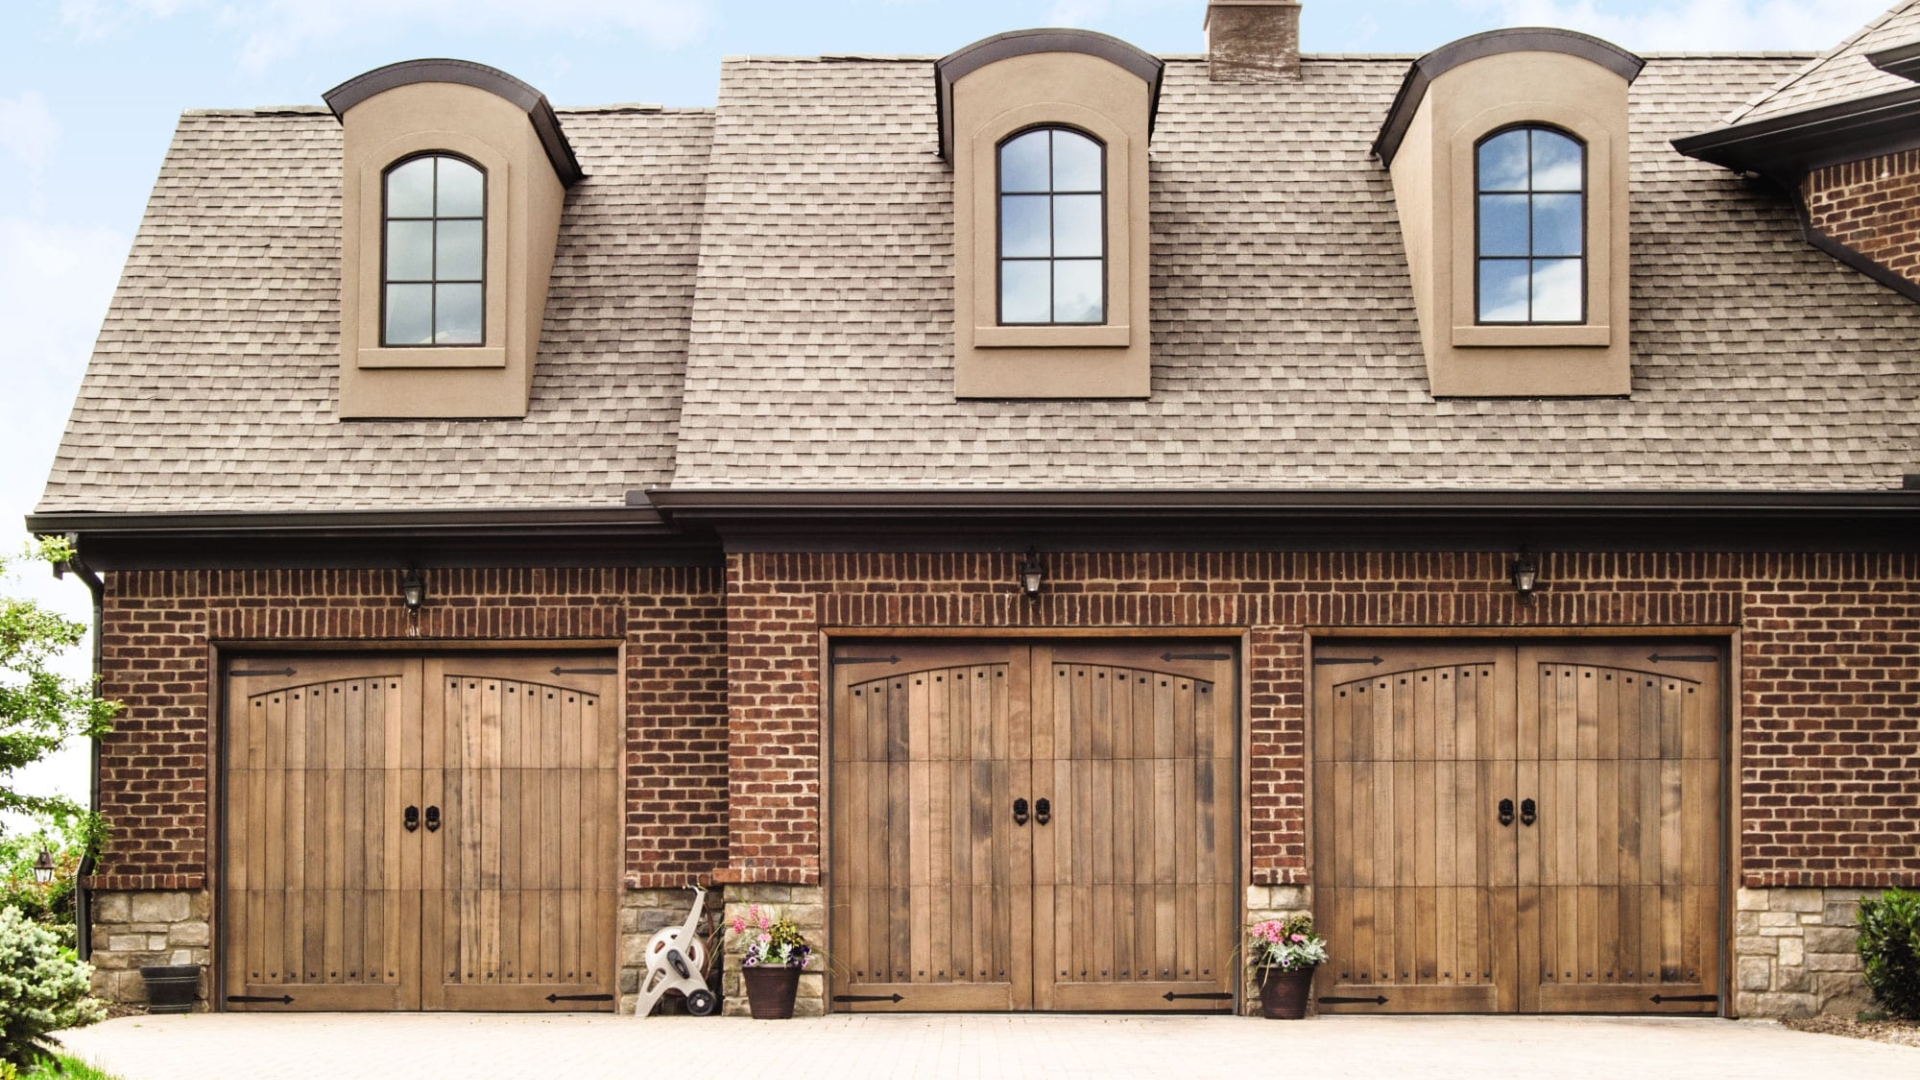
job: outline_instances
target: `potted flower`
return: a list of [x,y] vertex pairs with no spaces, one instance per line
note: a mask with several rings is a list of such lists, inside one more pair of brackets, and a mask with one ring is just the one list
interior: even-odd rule
[[1311,916],[1300,915],[1284,920],[1271,920],[1257,924],[1250,930],[1247,951],[1249,965],[1256,972],[1260,985],[1262,1015],[1271,1019],[1300,1019],[1305,1017],[1315,968],[1327,960],[1326,941],[1314,932]]
[[746,941],[742,957],[742,971],[752,1016],[757,1019],[785,1019],[793,1016],[800,974],[812,961],[814,950],[803,938],[794,922],[786,916],[772,917],[757,905],[752,905],[745,917],[736,917],[731,926],[733,933]]

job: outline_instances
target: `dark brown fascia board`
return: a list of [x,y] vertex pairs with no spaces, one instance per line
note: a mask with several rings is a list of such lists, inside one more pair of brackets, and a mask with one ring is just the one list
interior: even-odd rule
[[1812,246],[1863,275],[1913,301],[1920,302],[1920,283],[1910,279],[1868,255],[1850,246],[1820,229],[1814,224],[1803,186],[1795,185],[1789,193],[1804,235]]
[[452,83],[482,89],[525,110],[559,179],[569,188],[586,176],[547,98],[534,87],[498,69],[469,61],[441,58],[401,61],[360,75],[326,92],[323,97],[337,119],[342,119],[350,109],[377,94],[403,86],[431,82]]
[[670,523],[719,535],[728,551],[1001,550],[1039,544],[1057,548],[1138,551],[1175,550],[1470,550],[1532,544],[1570,550],[1913,550],[1920,547],[1920,492],[1889,489],[1855,492],[1214,491],[794,490],[651,490],[645,493]]
[[1386,167],[1390,167],[1431,84],[1449,71],[1478,59],[1514,52],[1555,52],[1584,59],[1613,71],[1631,84],[1645,67],[1645,60],[1600,38],[1559,28],[1515,28],[1486,32],[1452,42],[1412,62],[1371,151]]
[[1881,70],[1912,81],[1920,82],[1920,40],[1911,43],[1867,54],[1868,61]]
[[325,568],[417,564],[423,566],[576,566],[709,565],[721,560],[717,539],[710,533],[688,532],[665,524],[655,512],[645,506],[630,509],[309,513],[58,513],[29,515],[26,526],[39,535],[75,535],[89,565],[101,570],[178,569]]
[[1738,125],[1674,140],[1672,144],[1679,153],[1732,170],[1763,175],[1787,189],[1796,189],[1811,171],[1823,167],[1920,148],[1920,85],[1809,110]]
[[1141,78],[1149,86],[1149,138],[1155,127],[1165,65],[1163,61],[1118,38],[1083,29],[1044,28],[1007,32],[975,42],[935,62],[937,117],[941,157],[950,163],[953,159],[954,141],[952,89],[955,83],[965,76],[991,64],[1017,56],[1051,52],[1081,53],[1106,60]]

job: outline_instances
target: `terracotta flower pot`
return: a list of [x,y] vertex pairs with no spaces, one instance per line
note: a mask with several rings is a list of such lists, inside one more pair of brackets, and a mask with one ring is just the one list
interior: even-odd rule
[[1260,994],[1262,1015],[1270,1019],[1302,1019],[1306,1016],[1315,968],[1310,967],[1294,971],[1284,971],[1273,968],[1261,968]]
[[802,969],[785,965],[745,967],[742,971],[750,1006],[751,1016],[756,1019],[787,1019],[793,1016],[799,980]]

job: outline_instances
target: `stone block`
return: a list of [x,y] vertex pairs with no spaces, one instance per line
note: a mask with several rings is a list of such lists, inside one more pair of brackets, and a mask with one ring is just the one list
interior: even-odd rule
[[130,918],[131,896],[125,893],[98,893],[93,898],[93,918],[96,925],[129,922]]
[[[148,951],[157,952],[167,950],[170,944],[167,933],[151,933],[146,936]],[[173,964],[174,961],[167,961]]]
[[147,951],[148,936],[141,934],[113,934],[107,939],[106,946],[109,952],[131,954]]
[[209,946],[210,942],[210,928],[205,922],[186,922],[174,926],[167,935],[168,944],[177,947]]
[[1781,938],[1779,942],[1779,962],[1784,967],[1803,968],[1805,961],[1805,940],[1800,938]]
[[1735,954],[1742,956],[1758,955],[1763,956],[1777,956],[1777,940],[1758,936],[1741,936],[1735,940]]
[[1771,990],[1773,982],[1773,963],[1764,957],[1743,956],[1737,960],[1737,984],[1739,989],[1744,991],[1763,992]]
[[1856,972],[1862,969],[1860,957],[1855,953],[1816,953],[1808,954],[1806,968],[1814,972]]
[[1769,889],[1755,889],[1743,887],[1737,890],[1736,905],[1737,911],[1748,912],[1755,912],[1766,911],[1770,909],[1768,898]]
[[1829,927],[1852,927],[1857,925],[1858,913],[1858,902],[1834,902],[1830,896],[1828,904],[1823,914],[1822,922]]
[[1834,954],[1843,953],[1853,953],[1857,946],[1857,931],[1849,928],[1822,928],[1808,928],[1805,935],[1806,947],[1810,952]]
[[1774,990],[1780,992],[1805,993],[1813,990],[1813,975],[1803,966],[1789,966],[1781,965],[1776,969]]
[[1820,1011],[1824,1014],[1852,1017],[1874,1006],[1871,994],[1861,977],[1856,974],[1831,972],[1814,974],[1814,992],[1819,1003]]
[[138,893],[132,895],[131,908],[131,922],[168,924],[188,920],[191,916],[191,899],[188,893],[171,892],[167,893]]
[[1807,993],[1741,993],[1738,998],[1741,1015],[1750,1018],[1770,1018],[1775,1019],[1806,1018],[1815,1014],[1818,1005],[1814,995]]
[[1778,888],[1770,891],[1770,907],[1772,911],[1798,913],[1823,911],[1826,903],[1825,891],[1821,889],[1807,888]]
[[1757,936],[1760,930],[1759,913],[1754,911],[1741,911],[1735,915],[1735,931],[1737,935],[1746,936]]
[[1770,911],[1759,914],[1760,925],[1764,928],[1792,928],[1797,932],[1801,925],[1798,913],[1790,911]]

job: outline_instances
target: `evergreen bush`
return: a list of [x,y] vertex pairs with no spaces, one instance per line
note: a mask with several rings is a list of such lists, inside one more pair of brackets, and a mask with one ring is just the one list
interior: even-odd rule
[[78,960],[74,953],[61,945],[53,932],[9,907],[0,910],[0,1060],[21,1069],[51,1060],[58,1043],[51,1033],[98,1022],[106,1017],[104,1004],[89,995],[91,966]]
[[1878,1002],[1894,1017],[1920,1021],[1920,893],[1895,888],[1887,890],[1879,899],[1865,899],[1860,904],[1858,949],[1863,962],[1866,981]]

